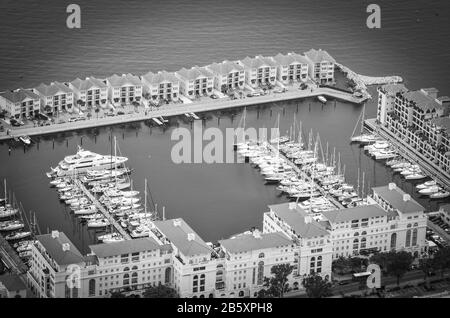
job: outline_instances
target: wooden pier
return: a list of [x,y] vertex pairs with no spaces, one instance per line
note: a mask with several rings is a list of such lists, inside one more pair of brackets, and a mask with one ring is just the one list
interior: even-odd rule
[[110,223],[113,227],[114,226],[118,233],[122,235],[122,236],[125,240],[129,240],[132,239],[131,237],[114,218],[105,208],[92,194],[84,185],[80,180],[76,179],[75,178],[75,183],[91,201],[105,217]]
[[[308,181],[309,182],[311,182],[311,178],[294,163],[285,156],[272,145],[268,143],[268,146],[273,153],[278,153],[280,157],[284,159],[293,169],[301,178]],[[313,180],[312,180],[317,188],[321,194],[323,196],[336,206],[337,208],[341,209],[345,208],[342,204],[328,193],[319,185]]]

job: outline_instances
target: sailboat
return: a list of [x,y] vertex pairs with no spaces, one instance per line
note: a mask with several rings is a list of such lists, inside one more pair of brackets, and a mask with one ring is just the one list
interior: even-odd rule
[[[371,134],[364,133],[364,124],[363,126],[365,115],[365,103],[361,112],[361,113],[355,126],[351,137],[351,142],[357,142],[363,144],[368,144],[373,143],[377,141],[377,137],[375,135]],[[360,135],[355,136],[355,133],[359,123],[361,124],[360,133]]]

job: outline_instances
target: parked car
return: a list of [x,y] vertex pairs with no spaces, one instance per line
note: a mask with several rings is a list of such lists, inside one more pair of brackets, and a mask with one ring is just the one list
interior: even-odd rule
[[118,111],[117,114],[118,115],[124,115],[126,114],[122,111]]
[[218,99],[218,96],[214,94],[213,93],[210,97],[213,99]]

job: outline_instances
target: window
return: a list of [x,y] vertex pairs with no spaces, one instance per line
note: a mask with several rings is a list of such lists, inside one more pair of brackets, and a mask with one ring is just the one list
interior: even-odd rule
[[89,296],[95,296],[96,290],[95,292],[96,288],[96,284],[95,279],[90,279],[89,282]]
[[408,247],[410,246],[411,242],[411,231],[409,228],[406,232],[406,239],[405,246]]
[[198,292],[198,275],[195,275],[193,278],[193,291],[194,293]]
[[263,284],[264,276],[264,262],[262,261],[261,260],[258,264],[258,270],[257,283],[258,285],[262,285]]
[[414,228],[412,234],[412,242],[411,244],[412,246],[416,246],[417,244],[417,236],[418,232],[417,228]]
[[200,291],[204,291],[205,289],[205,274],[202,274],[200,277]]
[[265,257],[264,253],[260,253],[258,257],[260,258],[264,258]]
[[391,236],[390,248],[393,249],[397,248],[396,247],[397,234],[395,233],[394,232]]

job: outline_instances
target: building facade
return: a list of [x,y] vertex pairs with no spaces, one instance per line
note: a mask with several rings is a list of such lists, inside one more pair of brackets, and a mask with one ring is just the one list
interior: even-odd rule
[[42,84],[37,87],[33,89],[33,92],[40,96],[41,104],[41,110],[48,114],[53,114],[64,111],[71,111],[74,105],[74,93],[69,87],[62,83],[58,82],[54,82],[48,85]]
[[179,85],[180,93],[189,98],[194,98],[202,96],[208,96],[213,93],[214,85],[214,77],[213,73],[204,67],[199,67],[197,66],[190,69],[183,68],[174,74],[179,78],[180,82],[180,87]]
[[309,74],[310,78],[320,84],[332,84],[334,81],[334,69],[336,61],[326,51],[319,49],[320,50],[311,49],[304,54],[308,62],[309,66]]
[[114,75],[106,79],[106,84],[108,87],[108,95],[110,102],[117,106],[119,105],[140,104],[142,99],[143,89],[141,81],[139,77],[131,74],[125,74],[121,76],[114,74]]
[[212,72],[214,76],[214,88],[219,91],[223,93],[227,92],[228,90],[239,89],[243,89],[245,84],[245,72],[242,66],[235,62],[225,61],[221,63],[214,63],[205,67]]
[[268,85],[275,85],[277,76],[277,66],[275,62],[271,59],[266,57],[261,56],[257,56],[254,58],[246,57],[246,58],[236,62],[244,68],[246,82],[250,87],[255,88]]
[[162,72],[154,73],[150,72],[145,75],[141,77],[142,82],[144,86],[144,92],[146,99],[151,100],[154,102],[160,102],[167,101],[167,102],[179,100],[180,86],[180,80],[176,77],[174,73],[170,73],[165,71],[160,71]]
[[308,71],[309,67],[308,65],[308,61],[305,57],[295,53],[289,53],[285,55],[281,54],[277,55],[272,58],[277,65],[277,80],[284,84],[287,84],[300,81],[305,82],[308,77]]
[[19,89],[15,91],[7,91],[3,93],[0,93],[0,110],[3,110],[7,112],[7,116],[17,118],[15,119],[24,118],[32,118],[41,112],[41,104],[40,97],[36,94],[29,90]]
[[108,97],[108,87],[105,83],[100,80],[92,77],[82,80],[78,78],[73,81],[69,83],[69,87],[73,90],[76,104],[82,107],[91,107],[106,106]]

